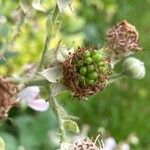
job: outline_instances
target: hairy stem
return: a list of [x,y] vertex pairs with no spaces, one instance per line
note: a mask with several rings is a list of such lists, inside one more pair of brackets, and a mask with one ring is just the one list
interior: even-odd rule
[[118,79],[124,76],[125,75],[122,71],[121,73],[116,74],[109,77],[109,81],[108,79],[109,84],[114,82]]
[[57,20],[57,16],[59,11],[58,10],[57,5],[53,13],[52,17],[51,19],[51,15],[52,14],[48,15],[48,18],[46,24],[46,35],[44,45],[42,52],[42,54],[40,62],[37,69],[37,72],[41,71],[43,67],[43,64],[46,52],[47,52],[49,43],[51,38],[54,33],[52,32],[54,32],[53,29]]
[[30,80],[32,79],[27,80],[26,79],[23,83],[22,80],[16,80],[12,79],[11,81],[15,83],[19,83],[17,87],[18,91],[20,91],[29,86],[41,86],[47,84],[47,80],[46,79],[36,78],[34,79]]
[[[59,129],[60,133],[60,138],[61,142],[66,140],[65,127],[64,129],[63,123],[63,119],[62,118],[59,110],[61,106],[60,107],[56,99],[52,94],[50,91],[50,94],[49,102],[57,118],[58,122]],[[50,90],[50,88],[48,89]]]

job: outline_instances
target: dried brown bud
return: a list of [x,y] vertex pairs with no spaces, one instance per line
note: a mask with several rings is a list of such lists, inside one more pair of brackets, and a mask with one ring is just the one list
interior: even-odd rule
[[13,97],[17,90],[17,89],[13,84],[13,83],[6,78],[2,76],[0,76],[0,120],[3,119],[7,118],[8,114],[8,112],[13,105],[14,107],[15,102]]
[[106,46],[109,51],[114,54],[114,57],[123,56],[127,56],[139,50],[141,50],[138,45],[138,41],[139,37],[138,33],[135,27],[124,20],[124,21],[121,22],[113,26],[108,32],[106,36]]

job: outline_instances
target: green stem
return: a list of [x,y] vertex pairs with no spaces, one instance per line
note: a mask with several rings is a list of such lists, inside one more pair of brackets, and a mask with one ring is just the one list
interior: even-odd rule
[[109,77],[109,81],[108,79],[109,84],[115,82],[116,80],[117,79],[118,79],[124,76],[125,75],[122,71],[121,73],[116,74]]
[[43,66],[43,62],[45,57],[46,51],[47,53],[48,45],[50,40],[50,36],[49,38],[48,34],[46,34],[46,37],[44,45],[42,52],[42,54],[40,62],[37,69],[37,72],[41,71],[41,70]]
[[[65,127],[64,129],[63,120],[62,118],[59,110],[61,106],[59,106],[59,103],[58,105],[56,98],[52,95],[51,91],[50,94],[49,102],[57,118],[58,122],[59,129],[60,133],[60,136],[61,142],[66,140]],[[48,89],[50,90],[50,88]]]
[[[51,15],[52,14],[48,15],[48,17],[46,25],[46,36],[43,49],[42,52],[42,54],[40,62],[37,69],[37,72],[41,71],[43,67],[43,64],[47,50],[48,50],[48,46],[51,38],[54,33],[52,32],[54,32],[53,29],[57,20],[57,16],[59,11],[58,10],[57,6],[56,6],[54,11],[53,14],[53,15],[51,19]],[[50,29],[51,26],[51,31]]]
[[39,86],[46,85],[47,84],[47,80],[45,79],[37,78],[35,79],[30,80],[32,79],[28,80],[27,80],[23,82],[20,82],[23,80],[12,80],[12,82],[17,83],[19,83],[17,87],[18,87],[18,91],[20,91],[24,89],[25,87],[32,86]]

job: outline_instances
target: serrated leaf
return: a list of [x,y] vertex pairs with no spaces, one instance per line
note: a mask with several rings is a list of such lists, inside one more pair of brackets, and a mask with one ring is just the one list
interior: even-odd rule
[[64,120],[63,123],[64,127],[68,130],[74,133],[79,133],[79,128],[76,122],[71,120]]
[[52,83],[56,83],[56,82],[60,81],[60,80],[62,76],[62,67],[60,66],[56,66],[52,67],[42,71],[43,72],[38,73],[41,75],[45,78],[50,82]]
[[33,0],[32,5],[32,7],[36,10],[40,11],[45,12],[45,10],[43,6],[41,4],[41,0]]

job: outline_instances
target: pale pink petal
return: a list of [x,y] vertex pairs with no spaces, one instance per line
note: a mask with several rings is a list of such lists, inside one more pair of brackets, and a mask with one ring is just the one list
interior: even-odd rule
[[39,111],[46,111],[48,109],[49,105],[50,104],[43,99],[34,99],[36,100],[32,100],[28,101],[27,105],[34,110]]
[[17,95],[22,101],[28,101],[34,99],[38,96],[39,92],[40,91],[38,86],[30,86],[32,87],[28,87],[19,92]]

